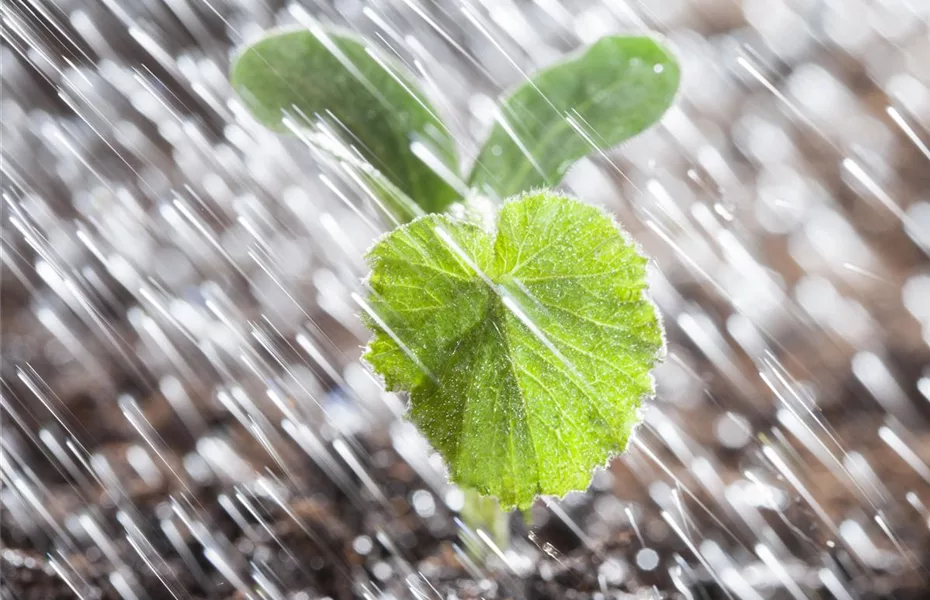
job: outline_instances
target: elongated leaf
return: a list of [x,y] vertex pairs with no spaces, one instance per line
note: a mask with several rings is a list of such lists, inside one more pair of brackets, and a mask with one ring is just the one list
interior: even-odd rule
[[594,151],[608,149],[633,136],[657,122],[672,103],[679,83],[679,69],[675,60],[658,42],[646,37],[609,36],[601,39],[579,55],[535,74],[503,101],[499,119],[479,153],[469,178],[470,186],[505,197],[538,187],[557,185],[575,162]]
[[642,399],[654,392],[650,370],[662,353],[663,338],[656,310],[645,296],[645,260],[604,212],[573,199],[541,192],[505,203],[498,216],[496,237],[475,226],[443,216],[426,216],[394,231],[375,244],[368,257],[372,270],[366,323],[376,334],[364,356],[391,389],[410,391],[410,417],[447,462],[452,480],[499,498],[503,507],[528,507],[537,494],[563,494],[588,487],[594,466],[604,464],[610,455],[624,449]]
[[377,56],[365,43],[350,35],[330,30],[293,29],[272,32],[243,50],[233,62],[230,77],[233,87],[256,118],[267,127],[280,132],[289,131],[283,122],[286,114],[296,122],[320,116],[351,145],[396,188],[411,198],[427,213],[440,211],[458,197],[458,193],[414,152],[414,144],[420,144],[441,167],[457,175],[458,161],[454,140],[405,69]]

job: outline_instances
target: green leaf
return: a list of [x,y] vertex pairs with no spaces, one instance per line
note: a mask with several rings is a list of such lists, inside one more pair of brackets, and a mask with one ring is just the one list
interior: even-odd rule
[[[279,132],[290,132],[284,121],[287,115],[298,124],[319,115],[396,189],[413,200],[424,212],[439,212],[460,196],[454,188],[414,152],[414,143],[426,151],[436,166],[458,177],[458,159],[454,139],[405,68],[379,56],[373,48],[351,35],[327,29],[297,29],[272,32],[243,50],[233,62],[230,75],[231,84],[256,119],[269,128]],[[398,201],[396,195],[380,190],[392,204]],[[383,187],[369,181],[376,190]]]
[[505,197],[540,187],[556,186],[576,161],[597,150],[606,150],[635,135],[657,122],[672,103],[679,83],[679,68],[673,56],[657,42],[647,37],[608,36],[603,38],[576,56],[535,74],[502,102],[500,117],[478,155],[469,178],[470,186]]
[[364,357],[384,379],[388,389],[410,391],[410,417],[447,462],[452,481],[498,497],[503,507],[527,507],[537,494],[558,495],[588,487],[593,468],[624,449],[642,399],[654,393],[650,369],[663,353],[663,337],[656,309],[645,296],[645,260],[606,213],[576,200],[540,191],[511,200],[500,209],[494,236],[471,224],[436,215],[421,218],[384,236],[369,253],[371,291],[363,318],[375,334]]

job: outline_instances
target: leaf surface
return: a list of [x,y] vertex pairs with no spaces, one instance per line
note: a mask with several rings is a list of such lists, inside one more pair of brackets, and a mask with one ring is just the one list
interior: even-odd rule
[[[258,121],[274,131],[290,132],[284,121],[287,115],[298,124],[318,116],[389,182],[388,186],[379,185],[376,177],[362,171],[362,178],[393,205],[398,202],[397,190],[411,199],[426,213],[439,212],[460,196],[434,168],[458,176],[458,159],[454,139],[405,68],[379,56],[375,50],[354,36],[332,30],[293,29],[274,31],[244,49],[233,61],[230,76],[232,86]],[[414,206],[409,208],[408,214],[418,213]]]
[[598,150],[606,150],[639,133],[658,121],[673,101],[679,82],[679,67],[673,56],[656,41],[647,37],[607,36],[599,40],[580,54],[534,74],[502,102],[498,120],[478,155],[469,178],[469,185],[503,198],[539,187],[551,187],[559,184],[574,162]]
[[645,260],[605,212],[570,198],[539,191],[508,202],[500,209],[494,236],[475,226],[435,214],[421,218],[382,237],[367,256],[372,269],[365,322],[376,333],[364,356],[391,389],[410,392],[410,417],[447,462],[452,481],[498,497],[503,507],[528,507],[538,494],[557,495],[587,488],[593,468],[624,449],[642,399],[654,393],[650,370],[665,348],[655,306],[645,297]]

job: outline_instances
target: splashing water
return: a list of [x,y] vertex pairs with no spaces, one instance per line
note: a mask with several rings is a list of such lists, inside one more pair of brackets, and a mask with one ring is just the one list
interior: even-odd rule
[[[930,72],[925,65],[929,12],[924,3],[905,0],[766,2],[756,0],[419,2],[277,2],[13,0],[2,7],[2,446],[2,597],[157,598],[611,598],[625,595],[692,598],[923,597],[930,575],[930,351],[930,202],[922,195],[930,180]],[[514,515],[509,546],[458,518],[464,493],[446,482],[441,461],[403,416],[403,399],[385,393],[357,358],[368,335],[358,319],[364,251],[383,228],[377,200],[352,171],[324,156],[308,132],[289,140],[266,132],[237,102],[225,78],[231,51],[277,23],[317,27],[320,21],[358,30],[416,71],[468,155],[495,120],[493,98],[527,73],[608,32],[653,30],[667,36],[682,62],[683,92],[660,126],[621,148],[579,163],[565,183],[577,196],[609,207],[652,257],[652,290],[669,332],[669,359],[655,372],[660,392],[625,456],[597,474],[589,492],[535,505],[531,528]],[[565,117],[579,135],[597,135],[571,114]],[[337,140],[324,126],[312,135]]]

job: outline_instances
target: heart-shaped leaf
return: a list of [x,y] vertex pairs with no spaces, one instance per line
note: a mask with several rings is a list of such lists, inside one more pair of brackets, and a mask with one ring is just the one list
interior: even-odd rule
[[503,198],[539,187],[558,185],[574,162],[597,150],[606,150],[635,135],[657,122],[672,103],[679,83],[679,68],[673,56],[657,42],[647,37],[608,36],[601,39],[577,56],[534,74],[503,101],[497,122],[479,153],[469,177],[469,185]]
[[495,236],[471,224],[436,215],[420,218],[382,238],[367,255],[372,269],[365,321],[376,334],[364,357],[384,379],[388,389],[410,391],[410,417],[447,462],[453,481],[499,497],[502,507],[528,507],[537,494],[561,495],[588,487],[593,468],[624,449],[642,399],[654,393],[650,370],[663,352],[663,336],[655,307],[645,296],[645,260],[605,212],[566,197],[540,192],[510,201],[499,212]]
[[[460,196],[436,170],[458,177],[458,159],[454,139],[406,69],[379,55],[372,47],[351,35],[328,29],[317,28],[273,31],[244,49],[233,62],[230,75],[232,86],[255,117],[268,128],[281,132],[290,131],[283,121],[288,114],[297,124],[316,117],[327,123],[333,131],[386,179],[389,186],[378,185],[378,176],[362,170],[361,177],[393,205],[398,204],[397,190],[412,199],[424,213],[439,212]],[[407,214],[419,213],[415,206]]]

